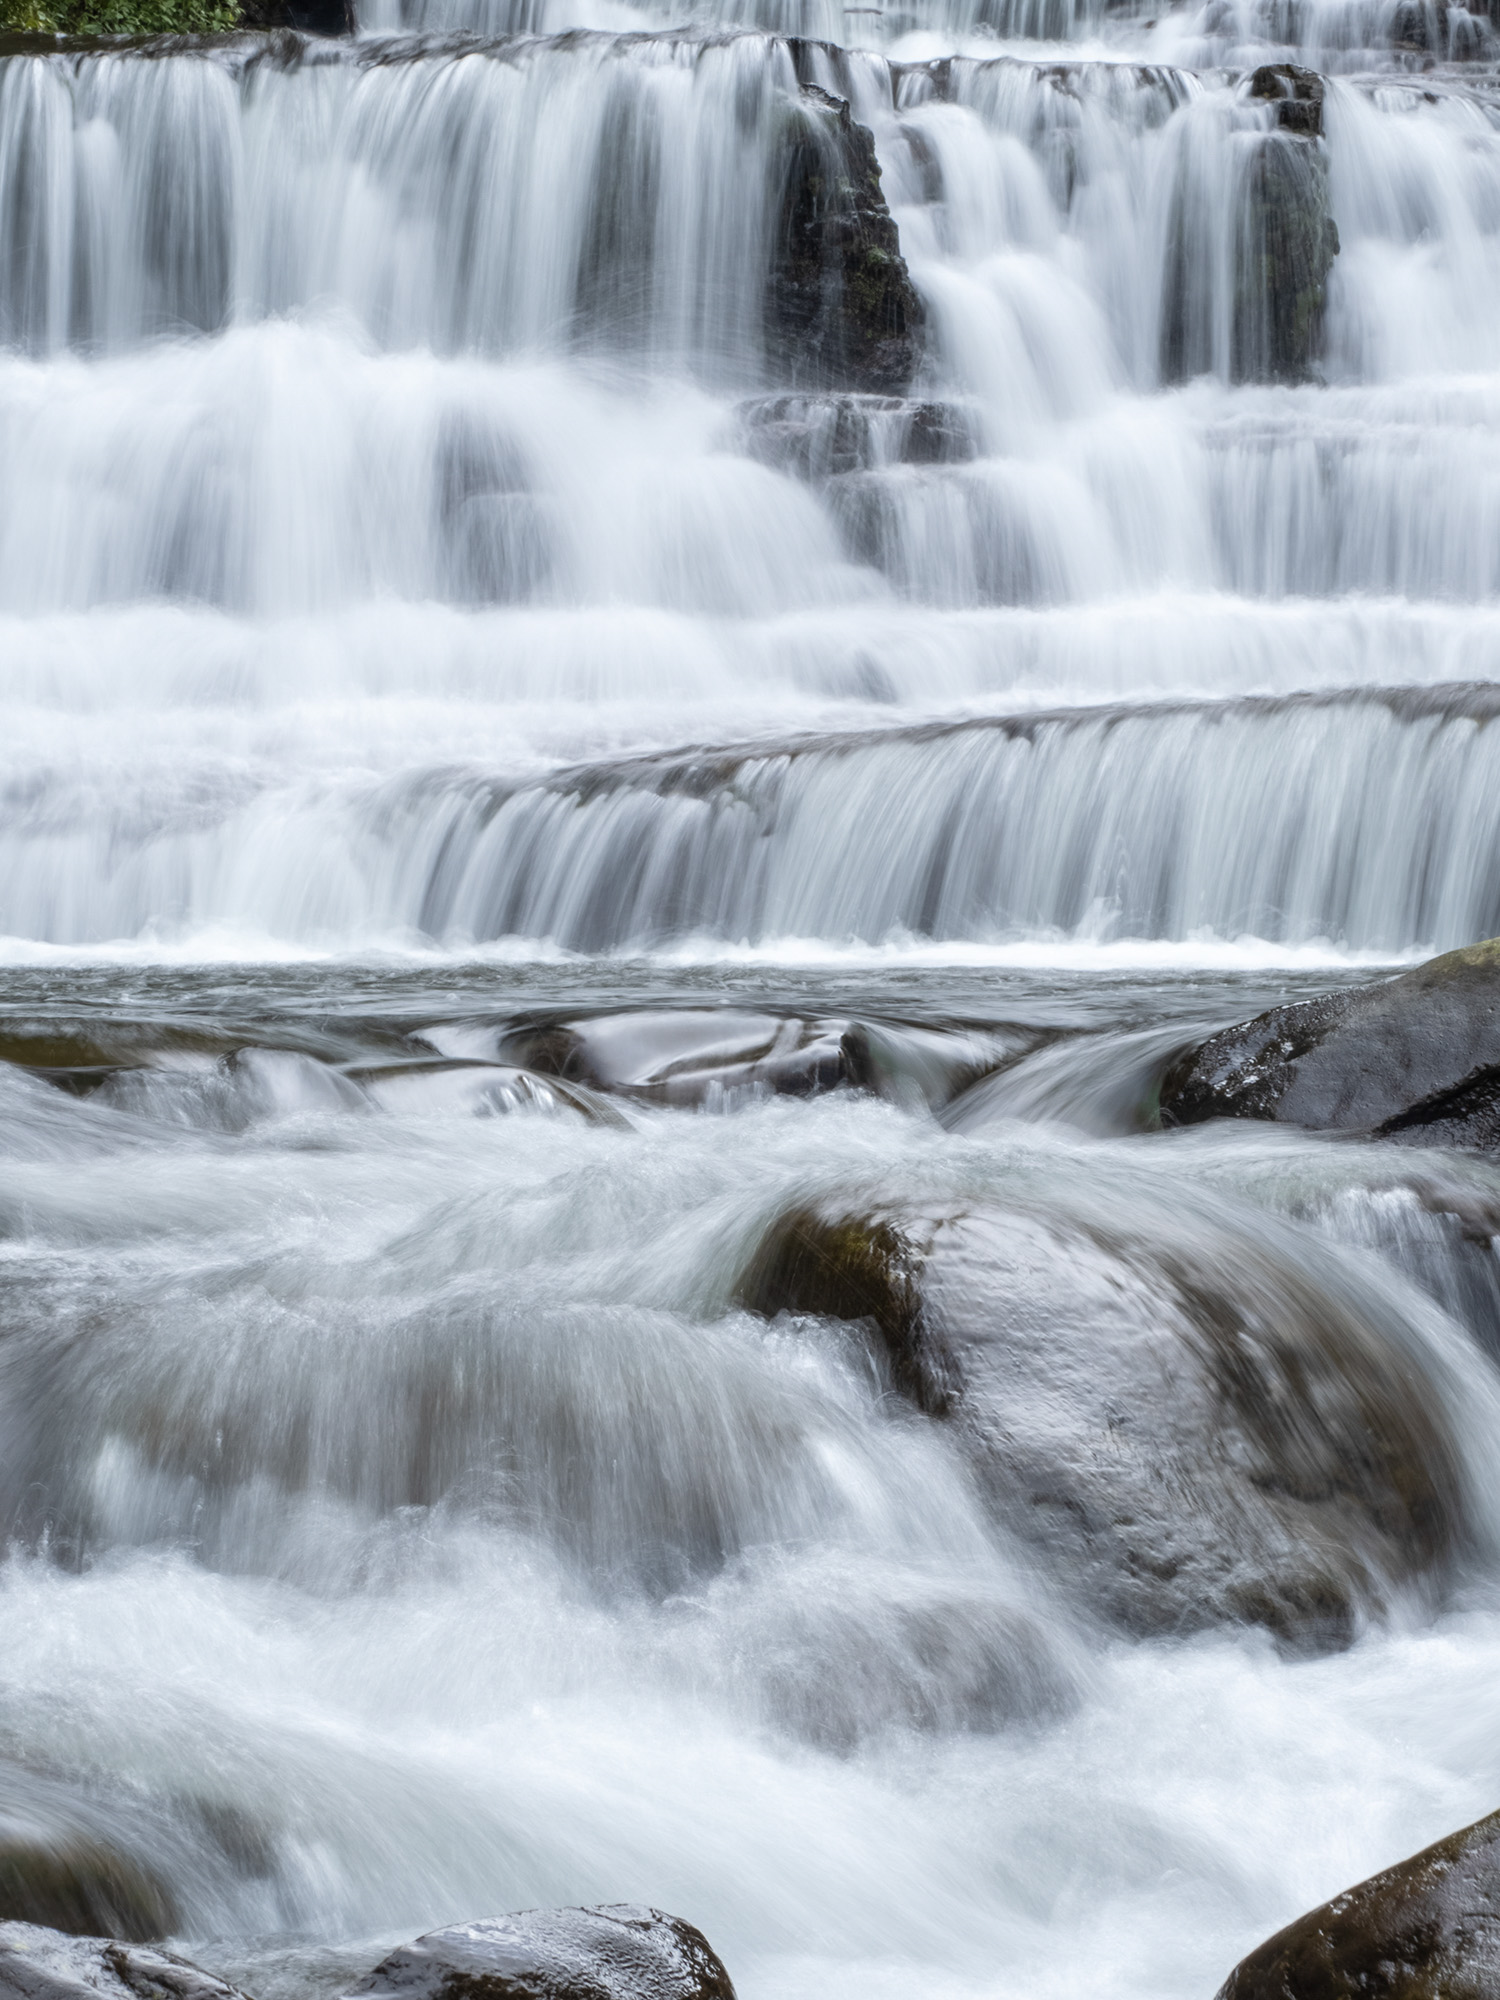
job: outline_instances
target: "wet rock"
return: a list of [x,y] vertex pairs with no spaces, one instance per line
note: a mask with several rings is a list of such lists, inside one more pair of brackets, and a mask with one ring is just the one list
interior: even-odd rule
[[786,1310],[862,1323],[896,1391],[957,1430],[1002,1520],[1043,1555],[1050,1573],[1097,1613],[1133,1632],[1185,1631],[1224,1620],[1263,1624],[1295,1650],[1340,1645],[1399,1588],[1440,1581],[1464,1530],[1458,1455],[1434,1392],[1390,1330],[1244,1229],[1163,1212],[1119,1217],[1114,1234],[1097,1220],[992,1207],[848,1209],[835,1204],[797,1208],[772,1226],[740,1282],[741,1302],[769,1316]]
[[742,405],[737,413],[737,441],[747,454],[776,469],[804,479],[821,479],[898,464],[950,464],[973,460],[979,448],[974,415],[956,404],[848,394],[839,396],[793,395],[760,398]]
[[237,1989],[174,1953],[100,1937],[73,1937],[25,1922],[0,1923],[0,2000],[245,2000]]
[[582,1908],[528,1911],[435,1931],[392,1953],[351,1990],[353,1996],[402,1996],[402,2000],[734,2000],[734,1989],[725,1968],[700,1931],[683,1920],[643,1906],[624,1904]]
[[731,1010],[661,1010],[541,1024],[513,1031],[502,1043],[502,1054],[541,1075],[604,1092],[676,1106],[697,1106],[733,1092],[808,1095],[835,1087],[846,1078],[840,1039],[845,1023],[754,1014]]
[[1275,1934],[1233,1969],[1217,2000],[1492,2000],[1500,1990],[1500,1813],[1494,1814],[1347,1890]]
[[852,119],[848,103],[808,84],[791,112],[765,309],[765,351],[772,370],[797,386],[899,395],[909,386],[920,364],[925,313],[901,254],[898,232],[881,189],[881,174],[871,133]]
[[[1284,130],[1261,141],[1248,173],[1238,265],[1233,371],[1236,381],[1299,381],[1308,378],[1321,355],[1327,282],[1340,243],[1331,212],[1326,157],[1316,141]],[[1314,107],[1295,99],[1282,101],[1281,112],[1310,116]]]
[[[1327,282],[1340,245],[1330,203],[1327,154],[1320,139],[1324,100],[1323,79],[1290,63],[1257,69],[1250,82],[1250,95],[1276,104],[1277,130],[1242,136],[1233,209],[1233,295],[1224,303],[1206,277],[1217,257],[1225,220],[1216,209],[1204,209],[1192,173],[1185,172],[1177,190],[1164,273],[1160,357],[1163,379],[1178,382],[1227,365],[1231,380],[1300,382],[1314,375],[1322,355]],[[1226,303],[1229,311],[1229,352],[1224,354],[1218,316]]]
[[152,1872],[61,1805],[42,1781],[6,1770],[0,1780],[0,1923],[43,1926],[55,1931],[138,1942],[160,1938],[176,1928],[179,1915],[170,1892]]
[[1220,1117],[1263,1119],[1316,1129],[1361,1132],[1405,1143],[1493,1150],[1500,1146],[1500,939],[1443,955],[1387,982],[1276,1008],[1210,1038],[1180,1058],[1163,1078],[1161,1123],[1177,1127]]
[[1252,99],[1273,101],[1276,105],[1278,127],[1284,131],[1312,138],[1323,136],[1323,112],[1326,90],[1324,79],[1316,73],[1288,63],[1261,66],[1250,77],[1249,95]]

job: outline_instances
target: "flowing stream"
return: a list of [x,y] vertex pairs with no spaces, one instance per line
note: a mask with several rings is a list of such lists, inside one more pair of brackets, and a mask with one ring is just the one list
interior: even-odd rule
[[[1238,1956],[1305,1907],[1500,1804],[1500,1274],[1497,1166],[1251,1128],[1152,1132],[1149,1095],[1170,1052],[1219,1024],[1500,931],[1500,45],[1486,15],[1446,0],[884,0],[364,0],[355,36],[0,53],[0,1819],[102,1842],[153,1872],[182,1947],[262,2000],[332,2000],[389,1945],[439,1924],[540,1904],[642,1900],[700,1924],[750,2000],[1207,2000]],[[1451,1577],[1392,1595],[1335,1650],[1300,1652],[1249,1626],[1131,1634],[1099,1621],[986,1492],[947,1428],[907,1406],[844,1323],[749,1313],[736,1286],[770,1220],[811,1197],[1011,1205],[1129,1232],[1143,1261],[1232,1253],[1245,1283],[1308,1287],[1395,1342],[1453,1436],[1471,1529]],[[764,314],[789,144],[833,97],[870,131],[927,333],[908,395],[837,395],[795,378]],[[1295,161],[1338,229],[1315,365],[1284,380],[1244,291],[1265,161]],[[1288,138],[1249,74],[1291,60],[1326,77],[1321,137]],[[855,1033],[885,1082],[787,1094],[766,1079]],[[600,1073],[570,1083],[536,1053],[570,1022],[594,1022]]]

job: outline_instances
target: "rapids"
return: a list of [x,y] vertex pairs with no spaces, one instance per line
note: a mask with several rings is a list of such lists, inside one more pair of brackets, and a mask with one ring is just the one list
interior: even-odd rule
[[[544,1903],[642,1900],[702,1926],[748,1999],[1205,2000],[1240,1953],[1318,1899],[1500,1803],[1500,1291],[1493,1164],[1266,1131],[1150,1131],[1153,1079],[1185,1040],[1261,1008],[1500,930],[1500,55],[1487,14],[1443,0],[1209,0],[1160,9],[1077,0],[364,0],[355,37],[0,51],[0,1822],[83,1831],[154,1869],[187,1949],[264,2000],[331,2000],[388,1945],[438,1924]],[[1240,1627],[1145,1639],[1103,1625],[992,1504],[948,1431],[907,1407],[844,1324],[748,1313],[736,1283],[770,1220],[810,1199],[1019,1204],[1131,1233],[1148,1287],[1189,1251],[1377,1326],[1453,1444],[1466,1533],[1442,1586],[1393,1592],[1344,1650],[1306,1658]],[[814,86],[870,129],[928,334],[909,399],[786,380],[764,317],[790,142],[817,116]],[[1266,159],[1295,159],[1338,226],[1319,360],[1307,380],[1264,380],[1275,329],[1246,284]],[[778,1097],[732,1070],[854,1025],[879,1089]],[[636,1068],[579,1085],[526,1066],[558,1026],[609,1012]],[[1247,73],[1292,58],[1328,76],[1322,139],[1285,139]],[[685,1008],[723,1013],[723,1076],[691,1097],[661,1087]]]

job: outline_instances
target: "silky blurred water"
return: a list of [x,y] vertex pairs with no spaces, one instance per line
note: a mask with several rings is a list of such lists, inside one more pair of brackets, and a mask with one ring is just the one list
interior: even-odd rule
[[[164,1877],[187,1949],[264,2000],[331,2000],[393,1940],[535,1903],[640,1899],[699,1923],[750,2000],[830,1995],[1207,1997],[1241,1953],[1305,1907],[1498,1803],[1500,1613],[1491,1518],[1500,1324],[1492,1163],[1265,1131],[1152,1132],[1152,1092],[1170,1052],[1216,1026],[1500,930],[1494,664],[1500,632],[1500,116],[1488,19],[1404,0],[1221,0],[1154,13],[1075,0],[703,0],[371,0],[355,39],[0,54],[0,1513],[0,1807],[102,1834]],[[807,1198],[994,1204],[1129,1220],[1145,1264],[1187,1242],[1345,1301],[1396,1340],[1457,1438],[1474,1530],[1447,1594],[1397,1598],[1339,1654],[1294,1660],[1255,1631],[1138,1640],[1101,1626],[986,1502],[952,1434],[908,1409],[845,1326],[741,1311],[735,1281],[771,1219]],[[833,405],[779,378],[762,311],[787,145],[815,117],[812,82],[869,125],[929,332],[914,402]],[[1006,1062],[952,1105],[911,1078],[881,1096],[569,1091],[513,1067],[543,1027],[686,1008],[721,1021],[726,1047],[946,1030],[950,1063]],[[1243,383],[1236,235],[1273,117],[1246,72],[1290,55],[1329,76],[1321,150],[1340,241],[1313,380]]]

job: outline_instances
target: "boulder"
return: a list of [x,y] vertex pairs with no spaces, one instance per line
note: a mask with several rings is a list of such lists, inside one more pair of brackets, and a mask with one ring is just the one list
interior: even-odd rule
[[432,1932],[393,1952],[352,1989],[352,1996],[399,1996],[403,2000],[735,2000],[729,1975],[701,1932],[685,1921],[642,1905],[616,1905],[527,1911]]
[[1500,939],[1445,954],[1389,981],[1279,1007],[1217,1034],[1182,1055],[1168,1070],[1161,1089],[1161,1120],[1164,1126],[1183,1126],[1214,1118],[1263,1119],[1315,1129],[1364,1133],[1404,1143],[1493,1150],[1500,1145]]
[[1341,1645],[1399,1589],[1440,1586],[1465,1530],[1459,1456],[1439,1399],[1375,1300],[1356,1299],[1280,1251],[1273,1231],[1160,1200],[1102,1222],[1113,1195],[1096,1209],[805,1205],[778,1218],[740,1279],[739,1301],[768,1317],[784,1311],[860,1322],[895,1391],[956,1431],[1003,1523],[1039,1551],[1051,1576],[1095,1614],[1133,1633],[1181,1632],[1228,1620],[1262,1624],[1294,1650]]
[[848,103],[808,84],[789,111],[764,315],[765,347],[771,370],[796,387],[900,395],[908,388],[920,364],[925,313],[901,253],[897,227],[886,204],[872,133],[852,119]]
[[1493,1814],[1344,1892],[1282,1929],[1240,1962],[1221,1989],[1217,2000],[1492,2000],[1500,1990],[1500,1813]]
[[0,2000],[246,2000],[239,1990],[173,1953],[101,1937],[75,1937],[25,1922],[0,1923]]
[[177,1927],[178,1913],[171,1892],[149,1869],[122,1850],[65,1799],[60,1788],[8,1766],[0,1771],[0,1923],[41,1926],[57,1931],[140,1942],[160,1938]]

